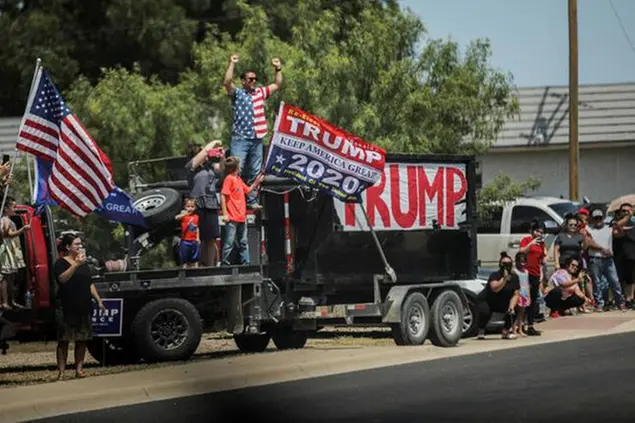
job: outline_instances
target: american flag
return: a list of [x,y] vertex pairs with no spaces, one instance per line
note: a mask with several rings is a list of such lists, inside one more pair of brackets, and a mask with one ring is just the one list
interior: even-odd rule
[[72,112],[44,69],[38,69],[18,136],[16,149],[32,154],[42,160],[52,162],[52,168],[48,184],[51,197],[63,208],[75,215],[82,217],[97,209],[114,188],[111,165],[108,158],[91,137],[85,128]]

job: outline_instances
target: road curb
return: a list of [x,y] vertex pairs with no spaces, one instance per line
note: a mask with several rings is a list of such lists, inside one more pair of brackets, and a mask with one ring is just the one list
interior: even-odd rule
[[[236,389],[385,367],[524,347],[536,345],[612,335],[635,331],[635,320],[617,326],[611,330],[602,332],[577,331],[572,334],[567,331],[556,331],[540,338],[530,338],[511,341],[490,342],[473,340],[465,341],[455,348],[440,348],[427,345],[416,347],[373,347],[360,349],[283,351],[270,354],[252,355],[223,360],[206,361],[127,373],[99,376],[81,380],[74,380],[0,390],[0,422],[16,422],[40,419],[61,415],[141,403]],[[285,356],[293,358],[294,362],[285,361]],[[277,365],[271,361],[283,362]]]

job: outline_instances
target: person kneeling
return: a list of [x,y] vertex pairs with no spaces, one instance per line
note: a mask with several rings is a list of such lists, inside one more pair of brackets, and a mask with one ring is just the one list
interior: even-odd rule
[[546,292],[545,301],[546,305],[551,311],[551,317],[558,317],[563,313],[570,309],[580,307],[587,303],[591,303],[591,299],[585,296],[584,291],[580,288],[580,284],[587,275],[587,271],[584,269],[580,270],[580,262],[575,258],[571,258],[566,261],[564,269],[559,269],[551,276]]
[[515,318],[515,310],[520,298],[520,285],[518,273],[513,272],[513,262],[506,252],[501,252],[501,256],[499,262],[499,270],[493,273],[489,276],[487,284],[481,293],[479,293],[477,305],[479,328],[478,339],[484,339],[486,326],[491,318],[493,312],[501,313],[505,314],[504,328],[502,334],[502,339],[514,339],[518,337],[515,334],[510,332]]

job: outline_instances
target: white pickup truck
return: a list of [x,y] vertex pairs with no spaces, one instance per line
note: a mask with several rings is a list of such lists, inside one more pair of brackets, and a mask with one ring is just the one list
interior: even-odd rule
[[531,221],[536,218],[544,222],[547,228],[545,242],[548,252],[548,267],[553,267],[553,244],[557,230],[563,223],[565,216],[570,213],[574,213],[581,207],[580,203],[554,197],[525,197],[493,207],[489,219],[479,221],[477,240],[478,257],[482,268],[497,268],[501,251],[506,251],[512,258],[518,251],[521,239],[529,234]]

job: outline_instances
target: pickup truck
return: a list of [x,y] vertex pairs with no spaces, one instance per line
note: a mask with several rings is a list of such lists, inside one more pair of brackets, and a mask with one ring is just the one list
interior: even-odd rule
[[[149,185],[134,169],[140,162],[131,163],[131,185],[136,205],[144,214],[152,229],[126,228],[127,264],[117,271],[98,270],[93,280],[103,299],[117,304],[116,316],[94,311],[93,324],[117,317],[119,332],[97,337],[87,345],[91,355],[104,364],[183,360],[193,356],[205,331],[222,330],[232,333],[237,347],[244,352],[262,352],[272,340],[277,349],[303,348],[312,332],[331,322],[373,322],[389,325],[397,345],[421,345],[427,340],[444,348],[458,344],[468,303],[459,282],[476,279],[477,264],[475,174],[475,162],[472,156],[437,156],[390,154],[380,182],[366,190],[362,200],[373,230],[365,222],[360,205],[346,204],[289,180],[272,177],[266,179],[261,193],[262,211],[249,219],[249,242],[253,260],[251,264],[216,267],[141,269],[138,259],[163,239],[173,237],[179,226],[174,217],[180,209],[188,186],[183,174],[185,159],[152,161],[168,166],[168,180]],[[6,311],[0,318],[0,339],[54,339],[55,286],[51,264],[58,258],[55,227],[49,207],[20,206],[14,219],[18,227],[29,223],[32,229],[24,233],[21,240],[28,266],[22,282],[33,297],[31,309]],[[382,258],[386,259],[392,269],[388,271]]]
[[481,266],[488,268],[497,268],[501,251],[505,251],[512,257],[518,251],[521,239],[529,234],[529,227],[532,220],[536,218],[544,222],[546,227],[545,245],[549,249],[547,267],[553,268],[553,242],[562,225],[567,214],[574,214],[583,204],[553,197],[522,197],[510,202],[494,206],[490,210],[488,218],[479,222],[478,229],[478,256]]

